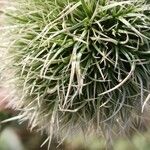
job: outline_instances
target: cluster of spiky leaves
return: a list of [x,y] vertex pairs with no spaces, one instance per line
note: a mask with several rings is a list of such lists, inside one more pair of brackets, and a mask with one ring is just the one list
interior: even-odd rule
[[138,111],[142,112],[149,98],[150,80],[150,5],[144,0],[20,0],[15,10],[9,15],[12,20],[14,27],[12,38],[14,38],[11,48],[11,53],[14,62],[13,66],[16,72],[18,79],[16,84],[22,91],[22,98],[18,101],[22,116],[26,118],[30,119],[31,127],[38,125],[43,129],[48,129],[51,135],[54,128],[59,132],[66,126],[70,127],[78,125],[95,126],[98,130],[105,124],[112,125],[115,123],[121,126],[126,124],[133,114]]

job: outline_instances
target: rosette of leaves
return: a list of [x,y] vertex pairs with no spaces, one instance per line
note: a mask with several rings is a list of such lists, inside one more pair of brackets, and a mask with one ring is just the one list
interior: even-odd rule
[[64,128],[68,131],[77,126],[86,129],[90,128],[95,129],[98,133],[102,130],[105,135],[106,131],[105,125],[113,130],[116,126],[122,129],[129,125],[134,117],[141,112],[148,106],[150,82],[150,6],[145,0],[51,0],[22,0],[14,2],[15,9],[11,9],[11,12],[7,11],[8,19],[11,26],[11,42],[9,53],[12,59],[12,67],[15,72],[16,80],[15,85],[18,89],[21,98],[15,100],[16,108],[20,110],[21,118],[24,120],[29,119],[29,123],[32,128],[39,126],[41,130],[46,129],[50,135],[60,133]]

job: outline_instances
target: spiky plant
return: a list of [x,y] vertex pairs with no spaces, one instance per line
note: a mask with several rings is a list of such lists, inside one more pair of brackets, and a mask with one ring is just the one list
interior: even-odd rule
[[144,0],[19,0],[15,0],[15,9],[11,9],[11,12],[6,11],[11,24],[11,40],[13,44],[10,45],[9,53],[12,59],[12,67],[15,72],[17,80],[15,83],[16,88],[18,89],[20,98],[13,102],[20,111],[21,116],[23,120],[29,119],[29,123],[32,128],[39,126],[41,130],[47,130],[49,135],[61,133],[65,129],[69,130],[75,127],[80,127],[84,129],[93,129],[97,132],[102,131],[105,135],[106,131],[105,125],[113,130],[117,127],[125,129],[131,123],[134,116],[139,115],[144,109],[150,97],[150,33],[150,5]]

